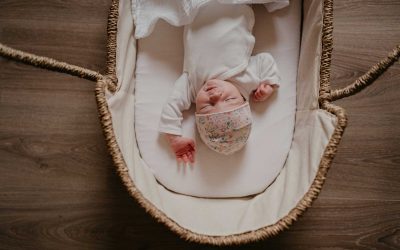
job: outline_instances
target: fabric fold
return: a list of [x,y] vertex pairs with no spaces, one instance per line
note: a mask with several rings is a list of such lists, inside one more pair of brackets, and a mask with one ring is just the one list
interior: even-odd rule
[[[200,8],[205,4],[216,0],[183,0],[179,1],[171,0],[131,0],[132,14],[136,28],[135,29],[135,38],[137,39],[144,38],[151,34],[155,26],[159,19],[163,20],[174,26],[182,26],[191,23],[196,16]],[[289,0],[218,0],[218,2],[225,4],[263,4],[269,12],[272,12],[285,7],[289,5]]]

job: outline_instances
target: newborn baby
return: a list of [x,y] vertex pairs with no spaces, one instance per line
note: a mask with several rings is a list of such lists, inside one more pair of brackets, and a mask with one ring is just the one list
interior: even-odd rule
[[195,20],[184,28],[184,66],[183,73],[176,82],[173,90],[162,110],[159,128],[160,132],[164,133],[178,161],[189,162],[193,163],[195,159],[195,143],[193,139],[182,136],[182,112],[189,109],[192,103],[196,103],[196,125],[202,141],[211,149],[222,154],[231,154],[239,150],[245,145],[250,133],[252,120],[249,104],[250,97],[255,101],[263,101],[270,97],[279,85],[279,73],[274,60],[269,53],[261,53],[251,57],[251,52],[254,46],[254,38],[251,32],[254,22],[254,13],[248,5],[222,5],[215,1],[201,8]]

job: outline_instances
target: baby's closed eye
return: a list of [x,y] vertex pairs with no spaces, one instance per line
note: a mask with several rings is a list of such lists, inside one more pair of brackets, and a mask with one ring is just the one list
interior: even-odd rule
[[226,101],[226,102],[235,100],[238,98],[234,97],[230,97],[224,100]]
[[204,111],[211,108],[212,105],[208,104],[203,106],[199,109],[202,111]]

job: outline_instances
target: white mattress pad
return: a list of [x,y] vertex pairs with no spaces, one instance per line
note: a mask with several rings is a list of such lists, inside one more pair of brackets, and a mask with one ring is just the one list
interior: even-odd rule
[[183,128],[184,136],[195,138],[196,144],[196,161],[194,165],[188,166],[178,164],[166,140],[157,130],[162,108],[176,80],[182,73],[183,60],[182,27],[174,27],[162,21],[158,22],[153,32],[149,37],[138,40],[138,50],[135,74],[136,78],[135,89],[135,130],[140,154],[159,182],[169,190],[182,194],[201,197],[239,197],[252,195],[263,191],[273,182],[284,165],[292,142],[295,118],[296,104],[296,81],[300,42],[300,31],[301,5],[300,1],[291,1],[290,7],[269,14],[261,5],[255,8],[256,23],[253,32],[256,38],[256,43],[253,53],[268,52],[274,56],[281,73],[282,82],[279,89],[272,98],[262,103],[250,103],[253,114],[253,128],[246,147],[242,150],[230,156],[226,156],[213,152],[204,145],[196,132],[193,108],[184,113]]

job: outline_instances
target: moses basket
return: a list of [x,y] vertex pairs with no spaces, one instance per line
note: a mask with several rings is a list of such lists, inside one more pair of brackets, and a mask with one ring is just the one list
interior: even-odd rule
[[[12,59],[36,66],[77,76],[96,82],[95,94],[100,121],[115,168],[128,192],[152,217],[186,240],[217,245],[241,244],[271,237],[286,229],[309,207],[319,194],[346,127],[347,119],[345,110],[332,102],[336,100],[356,94],[369,85],[399,58],[400,45],[396,47],[386,58],[371,68],[368,72],[346,87],[339,89],[331,89],[330,82],[333,22],[333,0],[303,0],[303,7],[301,42],[297,82],[297,101],[294,133],[289,153],[285,164],[274,182],[259,194],[243,198],[208,199],[178,194],[163,187],[148,168],[137,145],[134,127],[134,113],[135,96],[133,91],[135,87],[135,59],[137,42],[133,35],[134,26],[130,13],[130,0],[112,0],[108,21],[107,70],[104,74],[45,57],[35,55],[13,49],[0,43],[0,55]],[[126,54],[133,58],[127,66]]]

